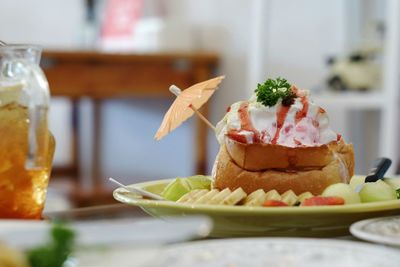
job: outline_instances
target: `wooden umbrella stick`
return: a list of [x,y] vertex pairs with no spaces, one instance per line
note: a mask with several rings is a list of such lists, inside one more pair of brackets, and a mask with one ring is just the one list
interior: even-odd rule
[[[214,131],[216,130],[215,126],[203,115],[192,105],[190,105],[190,107],[200,119],[204,122]],[[178,97],[180,95],[181,91],[182,90],[175,85],[171,85],[169,89],[171,93],[172,93]]]
[[191,105],[190,108],[195,112],[197,116],[199,116],[200,119],[205,123],[214,131],[216,130],[215,126],[211,124],[211,122],[204,117],[205,116],[201,114],[196,108]]

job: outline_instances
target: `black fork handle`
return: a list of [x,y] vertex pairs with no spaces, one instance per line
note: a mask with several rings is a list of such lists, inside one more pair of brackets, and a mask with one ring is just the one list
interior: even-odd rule
[[388,158],[378,158],[374,163],[372,168],[370,170],[366,178],[365,177],[365,182],[375,182],[384,177],[384,175],[391,165],[392,161]]

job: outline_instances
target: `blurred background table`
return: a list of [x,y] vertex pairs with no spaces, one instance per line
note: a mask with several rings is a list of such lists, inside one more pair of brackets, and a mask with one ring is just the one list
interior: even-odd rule
[[[73,182],[73,189],[70,196],[75,206],[88,206],[113,202],[111,191],[104,186],[105,177],[102,176],[100,162],[102,152],[100,143],[101,137],[102,118],[101,107],[103,101],[114,98],[131,97],[173,97],[167,90],[172,83],[182,88],[186,88],[195,83],[211,78],[218,64],[218,56],[213,53],[204,52],[182,53],[118,54],[89,51],[44,51],[42,59],[42,65],[49,82],[52,95],[71,98],[73,114],[71,123],[73,132],[72,149],[72,162],[67,166],[55,166],[53,171],[52,178],[67,177]],[[88,177],[81,177],[79,154],[80,139],[79,130],[79,100],[85,97],[92,99],[94,108],[93,117],[93,141],[92,152],[93,165],[90,180],[92,187],[89,191],[82,191],[82,181]],[[205,173],[207,161],[207,126],[198,120],[195,124],[195,168],[197,173]],[[201,111],[206,117],[208,108],[206,104]]]

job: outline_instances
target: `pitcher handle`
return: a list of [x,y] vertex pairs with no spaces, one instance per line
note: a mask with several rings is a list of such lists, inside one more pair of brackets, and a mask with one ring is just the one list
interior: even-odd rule
[[[48,83],[43,72],[39,66],[35,64],[29,64],[29,75],[27,79],[28,84],[29,87],[33,87],[42,92],[38,92],[35,90],[28,90],[27,94],[31,94],[30,97],[33,101],[29,101],[28,110],[29,121],[28,136],[28,148],[25,165],[26,169],[37,169],[47,167],[47,158],[46,156],[48,148],[47,112],[47,109],[49,100]],[[46,127],[41,127],[40,123],[46,123]],[[46,91],[42,89],[46,87]]]

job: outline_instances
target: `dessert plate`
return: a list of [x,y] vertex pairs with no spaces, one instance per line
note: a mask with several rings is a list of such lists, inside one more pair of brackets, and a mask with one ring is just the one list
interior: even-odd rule
[[350,228],[350,232],[356,237],[367,241],[389,245],[400,247],[400,216],[393,216],[387,217],[368,219],[352,224]]
[[[261,207],[231,206],[213,205],[191,204],[178,203],[170,201],[162,201],[148,200],[144,199],[139,196],[129,192],[122,188],[119,188],[114,191],[114,198],[123,203],[139,206],[147,213],[154,216],[159,217],[179,215],[190,215],[197,214],[206,215],[212,218],[214,224],[211,236],[217,237],[252,236],[296,236],[317,237],[349,235],[349,227],[352,223],[369,218],[394,215],[400,214],[400,200],[369,203],[356,204],[341,206],[297,207],[273,207],[269,208]],[[166,179],[136,184],[132,185],[149,191],[156,194],[160,194],[164,188],[173,179]]]

